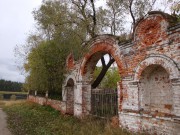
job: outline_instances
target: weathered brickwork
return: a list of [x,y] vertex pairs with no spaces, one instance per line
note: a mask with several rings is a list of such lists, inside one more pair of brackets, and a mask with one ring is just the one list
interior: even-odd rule
[[59,111],[63,114],[66,114],[67,110],[66,112],[67,108],[66,104],[68,103],[66,103],[61,101],[49,99],[47,98],[35,96],[29,95],[28,97],[28,101],[40,104],[41,105],[48,105],[55,109]]
[[[66,79],[63,88],[63,101],[73,107],[73,112],[75,116],[80,117],[87,115],[91,112],[91,92],[92,74],[99,59],[105,54],[109,53],[115,60],[117,64],[121,78],[121,80],[117,82],[118,96],[119,123],[120,127],[126,128],[132,131],[137,132],[145,131],[151,134],[162,134],[173,135],[180,134],[180,24],[173,24],[174,17],[160,12],[151,12],[144,18],[139,21],[134,30],[133,41],[126,43],[120,43],[116,37],[109,35],[101,35],[91,40],[88,45],[89,50],[83,58],[79,61],[75,63],[71,54],[67,59],[67,66],[68,72],[66,75]],[[68,92],[70,78],[73,82],[73,86],[70,91],[74,94]]]

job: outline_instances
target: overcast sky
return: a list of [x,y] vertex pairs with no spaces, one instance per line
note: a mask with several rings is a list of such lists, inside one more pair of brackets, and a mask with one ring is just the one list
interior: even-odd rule
[[33,30],[34,22],[32,14],[33,9],[38,8],[40,5],[42,0],[0,0],[0,79],[4,79],[8,80],[24,82],[24,76],[20,74],[20,72],[17,68],[15,63],[14,52],[14,47],[17,45],[25,43],[26,38],[29,32]]

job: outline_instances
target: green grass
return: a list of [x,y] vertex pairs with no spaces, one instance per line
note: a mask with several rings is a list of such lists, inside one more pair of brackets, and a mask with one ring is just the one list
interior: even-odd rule
[[10,129],[14,135],[131,135],[128,132],[119,128],[115,128],[111,127],[109,123],[105,120],[89,117],[82,120],[76,118],[71,116],[65,115],[60,114],[59,112],[47,106],[42,106],[32,103],[28,102],[24,102],[22,103],[5,106],[3,108],[6,113],[7,113],[8,117],[8,125]]
[[0,91],[0,94],[25,94],[26,96],[27,92],[16,92],[4,91]]

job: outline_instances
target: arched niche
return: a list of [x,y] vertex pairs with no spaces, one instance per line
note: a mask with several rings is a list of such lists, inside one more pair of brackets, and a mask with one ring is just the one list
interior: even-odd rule
[[154,54],[150,54],[152,55],[147,56],[144,60],[140,62],[136,68],[135,67],[134,81],[138,82],[142,73],[146,67],[147,67],[154,64],[159,65],[160,65],[168,72],[169,76],[169,77],[171,80],[176,79],[178,79],[180,77],[180,73],[177,65],[173,60],[168,57],[164,55]]
[[65,91],[66,95],[66,113],[72,115],[74,114],[74,84],[75,86],[74,81],[72,78],[68,78],[70,79],[68,80],[65,88],[66,93]]
[[[179,112],[177,107],[175,107],[179,104],[176,100],[178,96],[173,93],[177,93],[179,89],[178,81],[180,76],[180,73],[177,64],[170,58],[164,55],[154,54],[150,54],[152,55],[147,56],[144,60],[139,63],[135,70],[134,81],[135,82],[137,82],[139,86],[137,86],[139,90],[139,95],[138,93],[139,101],[139,109],[141,110],[145,110],[148,112],[155,111],[157,114],[161,112],[165,114],[170,115],[179,116]],[[166,101],[161,100],[162,96],[163,94]],[[160,101],[158,107],[156,99]],[[152,93],[152,95],[149,93],[153,91],[157,93]],[[155,98],[156,97],[158,97],[153,100],[153,94]],[[162,94],[158,95],[158,92]],[[156,104],[154,106],[153,108],[153,104]],[[149,102],[152,101],[154,101],[153,102]]]
[[140,108],[145,112],[150,113],[155,112],[161,114],[170,114],[172,113],[173,105],[173,96],[172,85],[168,72],[160,65],[154,64],[145,68],[142,73],[139,82],[139,96]]

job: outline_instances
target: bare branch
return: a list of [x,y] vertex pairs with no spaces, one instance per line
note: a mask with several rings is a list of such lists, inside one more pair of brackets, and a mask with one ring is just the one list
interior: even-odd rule
[[95,31],[96,23],[96,12],[94,2],[94,0],[91,0],[92,10],[93,8],[93,13],[92,17],[93,21],[92,33],[92,37],[96,36],[95,35]]
[[133,20],[133,24],[134,26],[136,21],[134,15],[132,11],[132,8],[133,0],[129,0],[130,3],[129,4],[130,14]]

